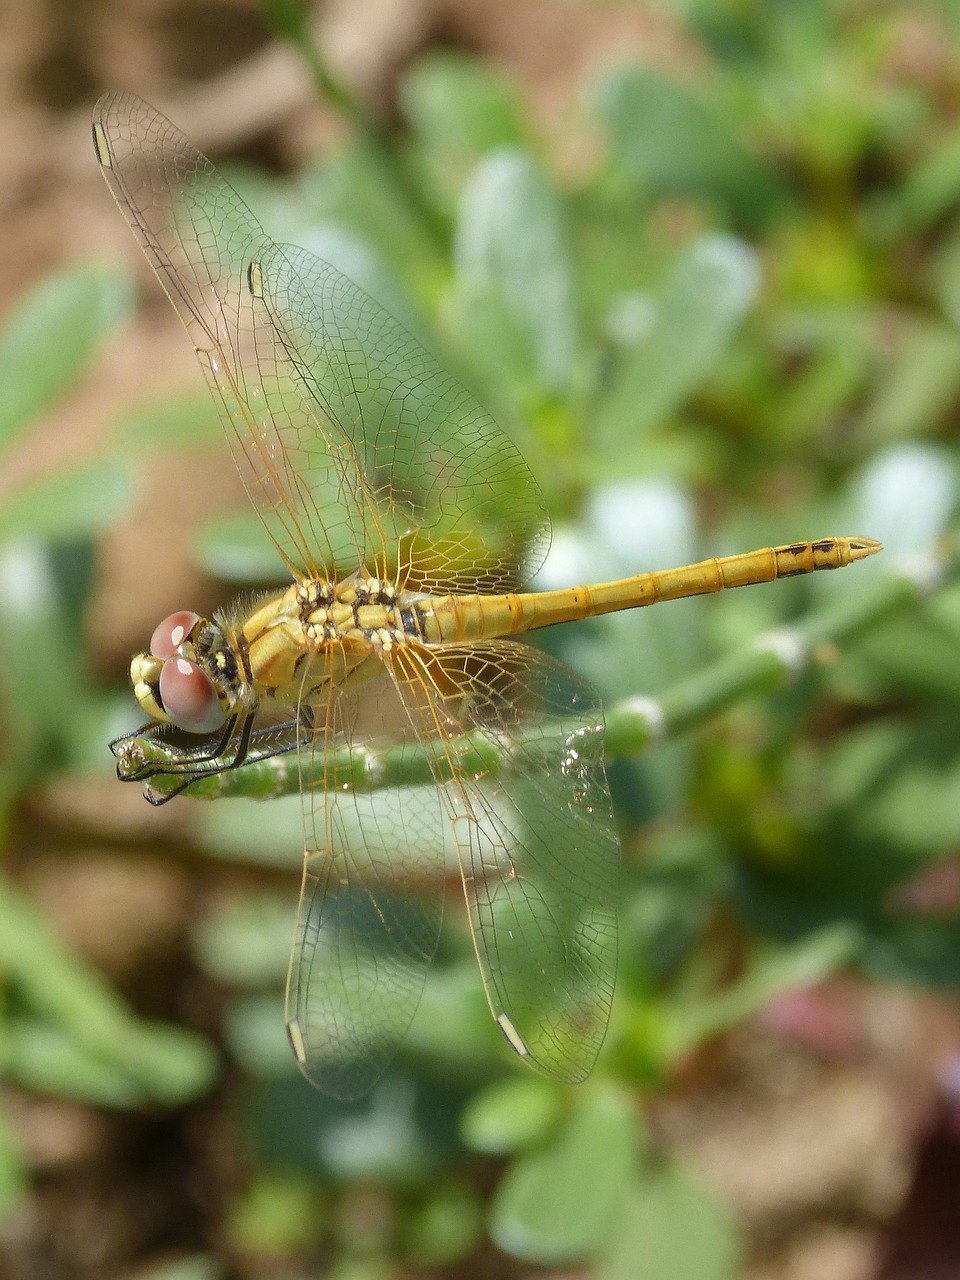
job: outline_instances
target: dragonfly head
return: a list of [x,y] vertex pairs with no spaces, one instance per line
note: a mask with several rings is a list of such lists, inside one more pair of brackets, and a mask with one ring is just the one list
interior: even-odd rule
[[153,632],[148,652],[136,655],[131,662],[130,675],[135,695],[143,710],[156,720],[195,734],[210,734],[223,727],[232,704],[230,693],[235,667],[231,653],[225,646],[220,628],[193,612],[181,611],[166,617]]

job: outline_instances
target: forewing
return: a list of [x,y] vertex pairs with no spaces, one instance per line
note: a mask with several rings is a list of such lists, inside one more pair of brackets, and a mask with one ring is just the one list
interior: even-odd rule
[[[619,847],[603,763],[603,720],[596,692],[566,666],[531,648],[508,642],[485,643],[402,658],[393,668],[419,726],[421,741],[435,763],[436,777],[451,817],[476,951],[493,1016],[511,1045],[545,1074],[567,1081],[582,1080],[592,1069],[606,1032],[616,975]],[[494,747],[501,767],[467,773],[457,767],[458,746],[466,736]]]
[[[521,454],[471,393],[373,299],[326,262],[299,248],[287,246],[265,250],[260,263],[265,300],[272,320],[306,395],[318,405],[318,417],[337,422],[352,446],[354,459],[371,508],[383,522],[376,533],[387,557],[376,566],[381,573],[422,591],[496,592],[513,589],[541,565],[549,540],[549,526],[539,489]],[[307,433],[289,449],[299,475],[315,490],[325,468],[315,433]]]
[[[286,351],[264,308],[255,263],[278,252],[246,205],[190,140],[148,104],[131,94],[108,94],[99,101],[94,112],[94,140],[105,179],[188,332],[221,415],[228,440],[249,495],[268,532],[295,574],[332,575],[339,561],[353,570],[365,555],[368,530],[377,527],[380,519],[362,506],[365,491],[355,467],[353,446],[335,421],[323,416],[315,400],[306,399],[287,361]],[[308,482],[297,472],[303,440],[312,440],[312,470]]]
[[287,989],[287,1026],[301,1070],[321,1091],[344,1101],[367,1093],[388,1066],[417,1009],[427,970],[436,949],[441,920],[448,823],[436,788],[431,785],[357,794],[350,769],[334,760],[336,751],[359,741],[375,749],[395,748],[412,734],[395,687],[376,658],[370,658],[365,672],[314,699],[310,714],[319,723],[301,766],[319,776],[320,760],[324,760],[324,790],[304,791],[306,850],[301,901]]
[[249,495],[293,572],[325,577],[361,564],[423,590],[509,590],[540,565],[548,544],[548,524],[537,486],[518,451],[473,397],[382,307],[328,263],[302,250],[281,248],[268,239],[250,210],[202,153],[164,117],[132,94],[112,94],[100,100],[94,114],[95,142],[104,177],[194,342]]

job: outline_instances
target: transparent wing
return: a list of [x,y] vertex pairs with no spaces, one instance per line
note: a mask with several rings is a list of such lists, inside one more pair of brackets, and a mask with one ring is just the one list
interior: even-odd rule
[[134,95],[116,94],[103,97],[94,113],[94,138],[104,177],[194,342],[251,500],[294,572],[330,576],[338,565],[404,570],[412,586],[470,591],[507,589],[538,566],[546,550],[549,528],[536,484],[518,452],[470,394],[372,299],[329,264],[301,250],[285,250],[269,241],[251,212],[198,149],[166,119]]
[[[428,786],[356,794],[350,775],[338,773],[332,752],[355,741],[379,748],[396,747],[412,734],[396,688],[377,659],[371,659],[341,687],[326,687],[312,704],[311,717],[320,722],[307,752],[325,753],[324,791],[304,791],[306,850],[300,907],[287,987],[287,1024],[293,1048],[304,1074],[325,1093],[345,1101],[362,1095],[370,1089],[391,1061],[419,1005],[426,973],[435,951],[441,922],[447,822],[436,787]],[[303,767],[316,768],[314,760],[306,759]]]
[[[350,444],[369,507],[376,515],[378,529],[368,531],[368,545],[380,543],[388,555],[380,572],[426,591],[500,592],[517,586],[541,565],[549,540],[549,527],[538,486],[519,452],[471,394],[385,310],[329,264],[300,248],[266,248],[260,260],[264,298],[271,320],[305,395],[318,407],[318,419],[336,423]],[[285,443],[298,475],[314,493],[323,490],[327,464],[314,431]]]
[[[603,763],[603,722],[597,694],[566,666],[529,647],[508,642],[488,642],[430,653],[400,654],[393,671],[416,720],[421,741],[435,762],[435,775],[450,815],[476,951],[493,1016],[511,1045],[547,1075],[569,1081],[582,1080],[593,1067],[607,1028],[616,974],[619,847]],[[466,773],[458,767],[455,743],[465,735],[478,736],[499,749],[504,763],[496,773]]]
[[[314,737],[314,751],[327,753],[324,791],[304,793],[307,849],[300,914],[288,985],[287,1020],[294,1049],[307,1076],[324,1091],[344,1100],[369,1090],[391,1060],[415,1013],[438,936],[444,885],[459,870],[483,981],[495,1020],[514,1049],[551,1077],[576,1082],[590,1073],[604,1038],[615,984],[619,848],[602,761],[603,725],[596,694],[567,667],[524,645],[492,642],[443,650],[394,653],[389,672],[374,657],[339,686],[305,699],[324,726]],[[354,741],[385,747],[417,746],[428,754],[436,784],[356,794],[349,775],[339,776],[333,751]],[[501,758],[501,768],[478,769],[478,739]],[[470,773],[461,765],[470,750]]]

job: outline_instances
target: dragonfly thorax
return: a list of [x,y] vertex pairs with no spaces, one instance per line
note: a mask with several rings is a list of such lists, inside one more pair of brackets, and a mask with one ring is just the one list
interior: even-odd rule
[[295,591],[308,640],[314,644],[330,643],[365,644],[387,650],[406,641],[411,634],[417,634],[416,625],[410,611],[402,608],[400,593],[392,582],[374,577],[357,576],[338,583],[310,581],[301,583]]
[[400,591],[392,582],[358,574],[339,582],[316,579],[301,580],[281,595],[265,600],[240,622],[235,642],[244,655],[251,682],[259,694],[288,701],[309,674],[315,672],[319,664],[329,671],[328,656],[336,654],[341,669],[349,669],[377,652],[385,653],[423,637],[423,612],[419,597]]

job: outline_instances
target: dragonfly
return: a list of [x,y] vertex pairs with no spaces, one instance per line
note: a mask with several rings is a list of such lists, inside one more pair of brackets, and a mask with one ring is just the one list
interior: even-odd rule
[[[286,1026],[296,1062],[310,1081],[334,1098],[353,1100],[371,1089],[391,1062],[416,1012],[438,941],[444,896],[457,887],[493,1020],[515,1053],[548,1078],[578,1083],[592,1071],[607,1030],[616,976],[619,844],[604,767],[602,709],[595,689],[566,665],[515,638],[520,632],[656,602],[847,565],[880,550],[871,538],[837,537],[770,548],[606,583],[542,592],[522,590],[547,555],[551,527],[538,485],[518,449],[469,391],[381,305],[329,263],[303,249],[273,242],[235,191],[181,131],[136,95],[113,92],[98,101],[93,120],[94,149],[105,180],[193,343],[250,500],[292,576],[292,585],[208,618],[185,609],[163,620],[129,672],[147,727],[112,744],[121,780],[143,782],[156,803],[198,781],[293,751],[299,768],[305,837],[302,886],[286,991]],[[352,764],[358,751],[416,751],[426,762],[426,783],[360,792]],[[161,756],[142,755],[145,739],[164,744]],[[495,749],[497,767],[487,763],[478,743]]]

